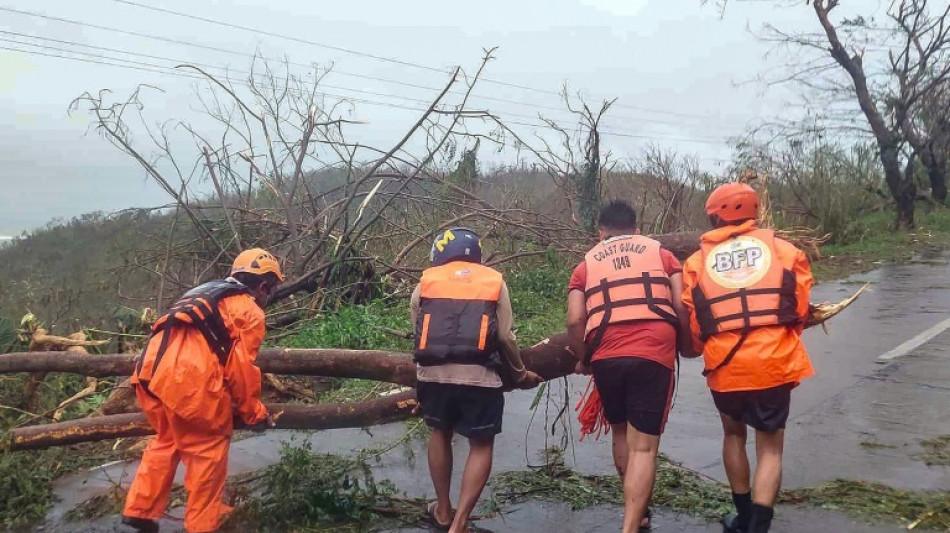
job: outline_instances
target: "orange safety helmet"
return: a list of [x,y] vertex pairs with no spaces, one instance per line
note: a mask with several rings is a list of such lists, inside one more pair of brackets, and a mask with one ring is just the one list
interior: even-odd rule
[[231,271],[231,275],[240,272],[246,272],[251,274],[262,275],[267,273],[271,273],[275,274],[280,282],[284,281],[280,266],[276,258],[271,254],[265,250],[260,248],[253,248],[242,252],[238,255],[233,264]]
[[732,222],[758,218],[758,195],[752,187],[744,183],[727,183],[716,188],[710,195],[706,203],[705,208],[707,215],[714,215],[726,222]]

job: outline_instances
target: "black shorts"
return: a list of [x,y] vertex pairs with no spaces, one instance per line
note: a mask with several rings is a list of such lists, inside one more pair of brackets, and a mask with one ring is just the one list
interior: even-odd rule
[[720,392],[712,391],[713,400],[719,412],[738,422],[742,422],[759,431],[772,432],[785,428],[789,416],[790,402],[790,394],[795,385],[790,383],[767,389],[730,392]]
[[605,417],[612,424],[630,423],[637,431],[652,435],[661,435],[665,427],[673,392],[674,382],[673,371],[660,363],[637,357],[619,357],[603,360],[593,361],[591,367],[594,379],[603,404]]
[[504,395],[501,388],[492,388],[429,382],[418,382],[417,387],[417,395],[426,424],[432,428],[445,431],[454,431],[468,438],[481,439],[493,437],[501,432],[504,407]]

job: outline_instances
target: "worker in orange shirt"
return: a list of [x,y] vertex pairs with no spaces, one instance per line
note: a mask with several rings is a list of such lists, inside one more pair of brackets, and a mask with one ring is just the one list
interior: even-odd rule
[[[784,431],[789,413],[791,390],[815,373],[800,337],[809,311],[809,300],[813,279],[808,261],[804,253],[769,230],[757,228],[758,196],[749,185],[731,182],[718,188],[707,199],[706,212],[714,229],[701,236],[701,249],[684,263],[683,279],[684,285],[683,301],[688,310],[694,350],[703,353],[705,365],[704,372],[724,429],[723,459],[737,513],[723,518],[724,533],[764,533],[770,529],[774,504],[781,484]],[[746,453],[747,425],[755,430],[757,465],[753,484],[750,479],[750,464]]]
[[185,487],[188,495],[184,524],[189,533],[215,531],[232,508],[221,501],[227,475],[228,455],[234,417],[238,417],[246,424],[260,430],[275,423],[260,400],[261,372],[254,364],[265,333],[265,317],[263,309],[283,277],[277,260],[263,249],[251,249],[238,254],[228,279],[208,282],[189,291],[156,321],[142,356],[138,358],[131,381],[139,404],[156,434],[146,449],[126,500],[121,522],[143,532],[158,532],[157,520],[164,513],[179,461],[185,464]]

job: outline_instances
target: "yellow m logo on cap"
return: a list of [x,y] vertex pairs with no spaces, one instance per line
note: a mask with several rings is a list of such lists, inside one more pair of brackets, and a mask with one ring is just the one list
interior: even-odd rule
[[444,248],[448,243],[456,238],[451,230],[446,230],[442,237],[436,241],[436,249],[440,252],[444,252]]

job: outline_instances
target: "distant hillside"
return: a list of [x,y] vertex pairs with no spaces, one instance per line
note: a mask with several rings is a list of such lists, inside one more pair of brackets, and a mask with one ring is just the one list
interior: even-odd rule
[[[52,224],[29,235],[4,241],[0,245],[0,293],[0,317],[17,320],[28,311],[35,313],[40,319],[62,331],[81,325],[85,326],[114,327],[117,319],[147,304],[147,297],[155,291],[155,277],[127,268],[144,247],[143,235],[163,224],[164,216],[145,212],[127,213],[116,215],[94,213],[81,216],[61,224]],[[131,308],[123,313],[123,305]]]

